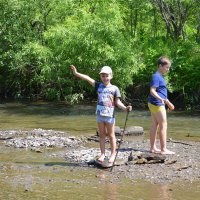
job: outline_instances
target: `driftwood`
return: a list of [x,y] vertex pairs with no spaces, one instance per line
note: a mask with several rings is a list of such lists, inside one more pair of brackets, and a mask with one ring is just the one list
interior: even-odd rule
[[[111,168],[113,165],[113,163],[111,163],[107,160],[105,160],[102,162],[98,161],[98,159],[95,159],[90,161],[86,164],[91,165],[93,165],[98,168]],[[121,160],[117,160],[116,162],[115,160],[114,166],[118,166],[126,164],[125,163],[125,161]]]
[[160,163],[164,163],[166,158],[166,156],[162,155],[155,154],[151,153],[143,153],[139,156],[138,157],[138,162],[137,160],[136,164],[143,164],[147,163],[149,164]]
[[191,165],[189,165],[187,166],[180,167],[176,170],[181,171],[183,169],[187,169],[193,166]]
[[135,164],[148,164],[163,163],[165,162],[166,156],[162,155],[155,154],[151,153],[142,153],[135,158],[134,157],[132,154],[133,154],[132,151],[129,157],[128,156],[128,161],[131,162],[133,162]]
[[[87,137],[87,140],[90,141],[99,142],[100,140],[99,136],[95,135],[93,136],[91,136]],[[109,140],[107,138],[105,142],[108,143],[109,143]]]
[[177,160],[168,160],[164,162],[166,163],[164,164],[168,165],[173,164],[177,162]]
[[185,145],[192,146],[191,144],[179,141],[175,141],[175,140],[170,139],[166,141],[168,142],[177,143]]

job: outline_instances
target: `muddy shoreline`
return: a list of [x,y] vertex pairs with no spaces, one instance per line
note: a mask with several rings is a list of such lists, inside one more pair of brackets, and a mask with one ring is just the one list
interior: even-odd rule
[[[145,180],[154,183],[172,183],[178,181],[184,180],[192,182],[200,180],[200,159],[199,155],[200,149],[200,142],[189,142],[169,140],[167,144],[168,148],[176,152],[176,155],[166,155],[164,162],[151,163],[145,162],[137,163],[138,155],[149,153],[149,140],[143,140],[131,141],[124,141],[122,144],[118,154],[117,160],[120,164],[113,168],[112,172],[108,171],[111,169],[99,169],[111,174],[112,176],[112,181],[116,181],[121,178],[125,177],[134,180]],[[0,139],[6,147],[25,148],[42,154],[45,148],[59,148],[60,150],[53,153],[50,156],[62,158],[64,162],[76,165],[76,169],[77,171],[77,166],[84,169],[95,168],[96,166],[89,164],[91,160],[95,159],[100,153],[99,147],[88,147],[91,146],[98,146],[97,142],[89,140],[86,136],[77,137],[71,136],[69,133],[51,130],[35,129],[30,131],[12,130],[8,130],[0,131]],[[107,149],[107,156],[109,156],[110,151]],[[129,159],[132,154],[132,160]]]

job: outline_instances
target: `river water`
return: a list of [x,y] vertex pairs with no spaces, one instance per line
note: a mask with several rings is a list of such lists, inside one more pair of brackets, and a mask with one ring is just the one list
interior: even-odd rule
[[[182,200],[199,199],[200,193],[200,182],[188,182],[187,180],[168,184],[154,184],[140,180],[120,179],[113,182],[112,178],[112,174],[105,170],[95,168],[72,166],[66,163],[64,159],[50,156],[53,152],[60,151],[56,149],[47,149],[40,153],[36,153],[26,149],[18,149],[9,147],[5,147],[3,141],[0,141],[0,199],[68,199],[95,200],[124,200],[128,199],[145,200]],[[68,132],[72,135],[76,136],[85,135],[85,136],[94,135],[96,131],[95,108],[95,104],[87,105],[68,106],[61,104],[50,104],[42,102],[32,103],[24,103],[8,102],[0,105],[0,124],[1,130],[29,130],[37,128],[59,130]],[[196,141],[200,141],[200,117],[199,113],[187,113],[179,111],[168,111],[168,138],[187,141],[191,140]],[[150,125],[150,113],[146,110],[134,110],[129,115],[127,126],[143,126],[145,133],[145,137],[148,138],[148,133]],[[126,114],[117,110],[116,117],[116,125],[123,128]]]

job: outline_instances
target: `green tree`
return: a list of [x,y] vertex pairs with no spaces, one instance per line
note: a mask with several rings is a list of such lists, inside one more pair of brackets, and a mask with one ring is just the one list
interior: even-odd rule
[[[69,70],[68,66],[71,64],[75,64],[81,72],[89,75],[98,80],[99,78],[99,71],[102,66],[107,65],[112,67],[114,74],[113,82],[118,85],[123,92],[126,86],[132,82],[132,74],[137,72],[137,71],[140,66],[137,62],[137,56],[131,47],[130,38],[126,37],[123,19],[120,14],[119,6],[115,3],[97,1],[90,6],[81,4],[79,8],[75,9],[73,14],[67,17],[65,22],[51,28],[44,34],[49,47],[53,53],[53,57],[56,58],[57,66],[59,62],[58,74],[62,74],[65,70],[68,74],[68,78],[72,78],[69,75]],[[66,87],[71,88],[72,85],[77,87],[71,92],[79,92],[84,93],[85,90],[91,94],[93,93],[93,89],[89,87],[86,83],[77,84],[77,80],[71,79],[71,82],[66,81]]]

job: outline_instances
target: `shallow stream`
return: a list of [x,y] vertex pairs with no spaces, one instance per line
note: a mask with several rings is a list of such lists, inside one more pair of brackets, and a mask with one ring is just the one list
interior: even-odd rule
[[[27,149],[21,149],[5,147],[4,142],[0,140],[0,199],[57,199],[106,200],[124,200],[128,199],[145,200],[180,200],[199,199],[200,193],[200,182],[188,182],[187,180],[168,184],[154,184],[140,180],[134,180],[119,178],[114,180],[111,171],[94,168],[67,163],[64,159],[51,156],[55,152],[60,151],[60,149],[46,149],[41,153],[37,153]],[[12,103],[5,103],[0,105],[0,126],[1,130],[31,130],[37,128],[58,130],[65,131],[75,136],[86,135],[94,135],[96,132],[95,105],[80,105],[71,107],[61,104],[50,104],[42,102],[32,103]],[[200,113],[187,113],[179,111],[170,111],[168,114],[168,138],[187,141],[191,140],[196,141],[200,141]],[[148,138],[148,133],[150,125],[150,113],[146,110],[135,110],[129,114],[127,126],[143,126],[145,133],[145,138]],[[125,113],[117,110],[116,117],[116,125],[123,128],[125,120]]]

